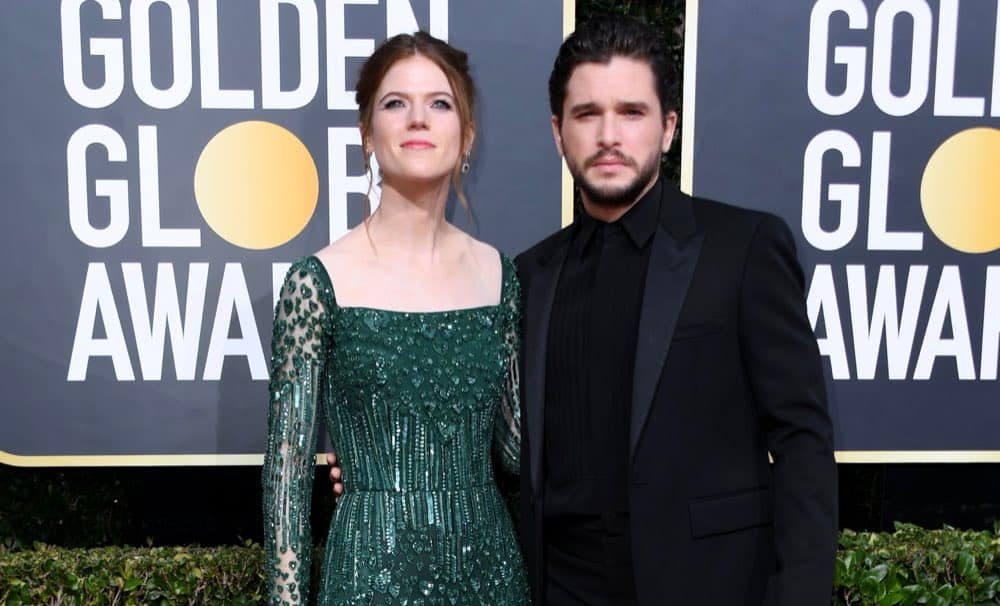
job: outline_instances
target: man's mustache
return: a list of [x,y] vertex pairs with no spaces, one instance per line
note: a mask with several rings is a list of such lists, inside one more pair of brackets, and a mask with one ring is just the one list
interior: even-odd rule
[[607,150],[596,153],[585,161],[585,167],[589,168],[598,162],[609,159],[613,159],[633,168],[637,166],[636,162],[631,158],[616,150]]

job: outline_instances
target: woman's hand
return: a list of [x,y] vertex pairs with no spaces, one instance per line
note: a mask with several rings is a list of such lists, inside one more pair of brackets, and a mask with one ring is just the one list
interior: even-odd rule
[[341,479],[342,472],[340,467],[337,463],[337,458],[335,452],[328,452],[326,455],[326,460],[329,466],[330,464],[329,479],[330,477],[332,491],[335,499],[340,497],[343,493],[344,489],[343,483]]

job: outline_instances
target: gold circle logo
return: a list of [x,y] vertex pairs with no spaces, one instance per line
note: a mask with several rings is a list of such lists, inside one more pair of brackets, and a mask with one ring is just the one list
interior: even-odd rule
[[958,251],[969,253],[988,253],[1000,248],[1000,128],[979,127],[965,130],[954,135],[941,144],[928,161],[923,174],[920,193],[922,211],[928,227],[944,244]]
[[319,185],[317,169],[309,151],[295,135],[283,127],[265,121],[247,121],[231,125],[214,136],[203,149],[195,168],[194,187],[197,205],[205,221],[214,232],[232,244],[248,249],[260,250],[273,248],[288,242],[303,230],[311,218],[317,205]]

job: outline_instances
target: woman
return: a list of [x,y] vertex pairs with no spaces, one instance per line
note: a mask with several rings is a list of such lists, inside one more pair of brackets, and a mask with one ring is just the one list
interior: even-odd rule
[[263,474],[267,566],[272,604],[308,603],[310,560],[309,506],[313,481],[317,426],[323,421],[341,461],[345,491],[329,528],[318,601],[322,604],[480,604],[519,606],[529,602],[522,560],[507,511],[492,478],[490,445],[511,473],[517,470],[519,447],[519,411],[517,399],[518,285],[511,260],[447,223],[444,210],[451,187],[462,201],[460,174],[467,171],[474,136],[473,89],[465,54],[424,33],[389,38],[362,66],[356,90],[366,168],[373,153],[382,174],[380,206],[365,222],[328,247],[293,264],[284,283],[275,316],[270,390],[269,435]]

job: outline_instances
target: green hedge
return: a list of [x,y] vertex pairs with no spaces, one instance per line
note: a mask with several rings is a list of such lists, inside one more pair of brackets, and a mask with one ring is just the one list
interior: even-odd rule
[[[265,583],[262,573],[262,549],[256,544],[233,547],[203,548],[198,547],[65,549],[42,545],[23,550],[0,549],[0,603],[10,606],[48,604],[78,605],[133,604],[257,604],[264,601]],[[993,532],[947,529],[928,531],[912,525],[898,524],[895,533],[859,533],[847,530],[842,533],[836,567],[834,603],[840,605],[908,606],[914,604],[933,606],[1000,604],[998,560],[1000,553],[1000,523]],[[323,561],[318,553],[313,562]]]
[[1000,604],[1000,597],[997,593],[1000,577],[1000,521],[992,532],[964,531],[946,527],[942,530],[928,531],[914,525],[897,523],[895,533],[858,533],[848,530],[842,532],[836,566],[836,603],[886,606],[918,604],[932,606]]
[[256,545],[210,548],[186,547],[156,548],[112,547],[89,549],[62,549],[37,543],[32,550],[0,551],[0,603],[6,606],[65,605],[87,606],[156,604],[161,605],[209,604],[244,605],[265,603],[262,567],[262,549]]

